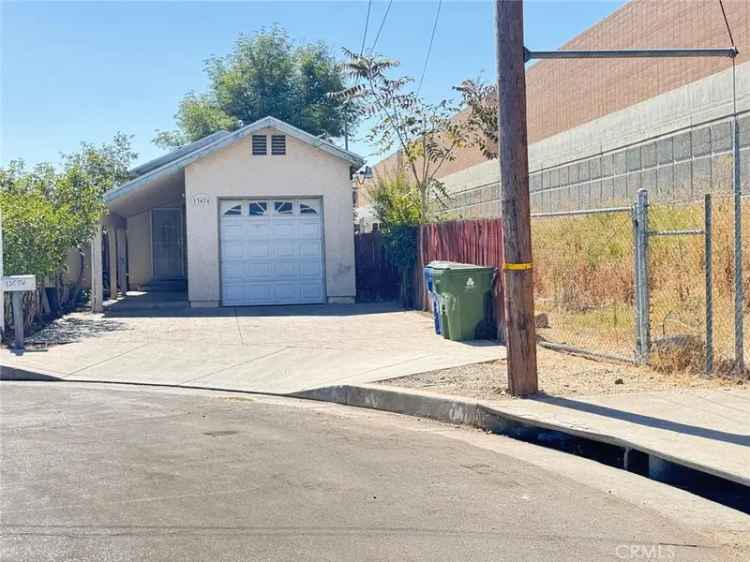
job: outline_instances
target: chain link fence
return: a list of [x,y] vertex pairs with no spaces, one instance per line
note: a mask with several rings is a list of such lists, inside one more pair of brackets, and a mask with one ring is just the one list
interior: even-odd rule
[[[733,196],[725,192],[712,194],[704,201],[683,203],[649,202],[647,192],[641,192],[641,205],[585,211],[532,214],[532,234],[535,268],[535,300],[538,333],[544,345],[598,356],[644,363],[666,371],[685,370],[730,373],[736,366],[735,234]],[[745,249],[743,271],[744,301],[740,305],[746,326],[750,325],[750,252]],[[750,240],[750,197],[742,198],[742,240]],[[750,357],[750,338],[746,327],[743,337],[745,365]]]
[[531,223],[534,260],[535,303],[537,318],[537,332],[543,343],[610,358],[634,360],[634,233],[630,206],[591,211],[577,211],[533,214]]
[[[735,264],[735,219],[733,195],[725,192],[710,194],[710,203],[672,204],[649,204],[649,269],[651,345],[651,361],[657,368],[698,370],[702,368],[721,373],[731,373],[736,367],[736,352],[737,314]],[[744,297],[739,309],[743,316],[744,364],[750,359],[750,339],[747,328],[750,318],[750,252],[745,248],[743,254],[742,282],[744,289]],[[750,240],[750,199],[742,197],[742,240]],[[688,231],[700,229],[703,235],[657,236],[662,231]]]

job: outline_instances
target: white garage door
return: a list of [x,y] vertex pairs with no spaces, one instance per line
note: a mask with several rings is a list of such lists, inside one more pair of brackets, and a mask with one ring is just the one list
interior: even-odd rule
[[325,301],[322,232],[321,199],[253,199],[249,200],[226,200],[221,202],[220,213],[222,304],[227,305],[246,305],[320,303]]

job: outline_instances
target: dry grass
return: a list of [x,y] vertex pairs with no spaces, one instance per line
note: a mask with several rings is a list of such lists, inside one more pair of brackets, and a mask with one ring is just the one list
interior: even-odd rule
[[[549,314],[550,326],[538,332],[548,340],[600,352],[632,358],[634,343],[633,231],[630,212],[587,216],[540,218],[534,220],[532,226],[534,249],[537,311]],[[652,237],[650,246],[649,281],[651,296],[651,332],[655,347],[654,364],[664,371],[703,369],[705,332],[705,252],[703,236],[681,236],[677,237]],[[732,198],[724,195],[714,195],[713,230],[714,341],[717,367],[730,366],[734,347],[734,228]],[[703,202],[696,204],[651,204],[649,230],[675,230],[704,228]],[[746,323],[750,323],[750,252],[744,252]],[[743,237],[750,246],[750,201],[745,200],[743,207]],[[750,336],[745,349],[750,354]],[[659,346],[659,339],[670,344]]]
[[[725,388],[729,389],[750,388],[750,383],[735,378],[725,377],[706,378],[686,372],[663,373],[646,368],[595,361],[538,347],[537,356],[540,388],[546,394],[556,396],[581,396],[681,389],[708,389]],[[414,375],[380,382],[386,385],[425,390],[437,393],[486,400],[495,400],[507,398],[506,360],[494,361]]]

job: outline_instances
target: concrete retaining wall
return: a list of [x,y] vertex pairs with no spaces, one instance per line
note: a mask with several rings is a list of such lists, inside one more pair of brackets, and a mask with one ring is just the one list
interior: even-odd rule
[[[733,104],[732,73],[730,69],[546,139],[529,146],[530,186],[532,212],[540,212],[595,208],[632,202],[638,189],[648,188],[653,201],[688,200],[700,198],[706,192],[732,192],[732,126]],[[496,159],[478,164],[442,178],[452,197],[447,214],[448,218],[474,218],[496,216],[499,212],[499,167]],[[742,181],[743,191],[750,191],[750,62],[737,67],[737,107],[739,118]]]

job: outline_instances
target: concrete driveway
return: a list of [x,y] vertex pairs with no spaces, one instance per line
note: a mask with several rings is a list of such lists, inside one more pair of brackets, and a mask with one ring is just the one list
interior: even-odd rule
[[[142,315],[114,316],[86,313],[72,313],[31,338],[30,342],[48,342],[47,351],[31,350],[19,356],[3,348],[0,362],[3,366],[62,379],[132,382],[285,393],[334,384],[361,383],[495,359],[504,356],[505,348],[488,341],[462,343],[447,341],[433,333],[431,316],[419,312],[402,310],[387,304],[358,304],[354,305],[313,305],[278,307],[228,308],[205,310],[154,310]],[[4,378],[15,374],[5,369]]]

